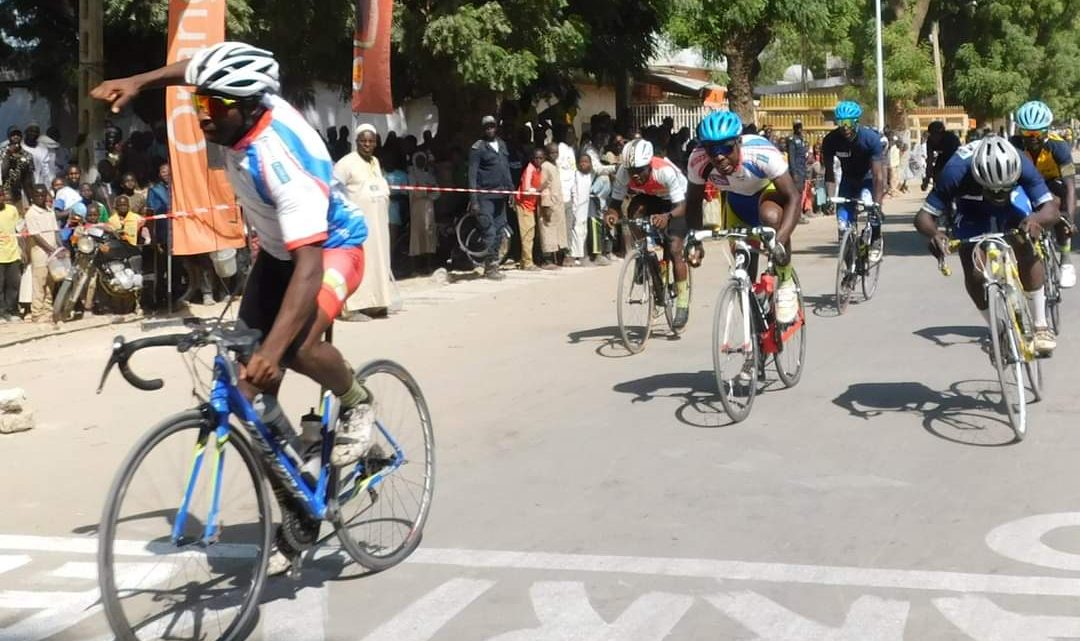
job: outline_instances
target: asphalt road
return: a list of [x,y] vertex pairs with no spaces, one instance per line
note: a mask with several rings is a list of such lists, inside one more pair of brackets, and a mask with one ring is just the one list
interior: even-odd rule
[[[909,226],[915,198],[889,204],[887,249],[878,296],[837,318],[832,305],[835,235],[832,218],[798,228],[796,262],[810,306],[805,376],[796,388],[783,391],[775,381],[759,398],[748,421],[730,426],[714,396],[710,354],[711,309],[727,268],[715,245],[698,273],[690,328],[680,340],[656,336],[643,354],[628,357],[614,340],[616,266],[531,275],[514,273],[503,284],[474,281],[407,293],[406,312],[388,321],[341,325],[335,340],[355,363],[379,356],[399,360],[421,381],[435,421],[438,456],[436,497],[423,544],[407,564],[367,577],[328,547],[298,581],[274,580],[252,639],[303,641],[541,641],[590,640],[1031,641],[1080,637],[1080,520],[1073,488],[1080,449],[1073,365],[1080,355],[1075,335],[1080,296],[1066,291],[1060,348],[1044,366],[1047,398],[1031,408],[1028,439],[1017,445],[998,406],[994,370],[979,345],[982,321],[965,297],[959,275],[944,279]],[[171,381],[162,392],[140,393],[113,379],[101,397],[92,393],[112,335],[137,331],[128,326],[94,330],[4,349],[0,374],[29,392],[40,424],[33,432],[1,437],[4,518],[0,524],[0,641],[110,639],[95,601],[93,537],[108,483],[131,443],[156,419],[191,403],[179,358],[147,358],[141,366]],[[294,379],[282,399],[294,414],[305,412],[314,387]]]

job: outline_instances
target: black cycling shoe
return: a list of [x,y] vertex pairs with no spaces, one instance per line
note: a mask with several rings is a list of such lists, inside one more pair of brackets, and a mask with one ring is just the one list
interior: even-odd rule
[[676,312],[673,321],[673,327],[676,329],[681,329],[685,327],[688,322],[689,311],[688,307],[676,307]]

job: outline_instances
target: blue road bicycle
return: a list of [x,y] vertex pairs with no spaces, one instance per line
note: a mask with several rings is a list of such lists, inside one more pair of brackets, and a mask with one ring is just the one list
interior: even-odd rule
[[[162,388],[162,380],[145,380],[134,373],[128,361],[138,352],[149,347],[173,347],[183,354],[196,383],[197,408],[168,417],[144,435],[124,461],[109,492],[100,527],[98,562],[102,604],[113,632],[120,641],[156,639],[231,640],[245,637],[254,627],[274,534],[273,501],[268,500],[267,480],[282,510],[276,545],[311,550],[323,521],[330,522],[348,556],[370,571],[382,571],[404,560],[418,546],[429,511],[434,484],[434,446],[430,414],[418,384],[403,367],[387,360],[373,361],[355,372],[373,395],[377,427],[373,446],[358,463],[340,469],[329,464],[338,413],[336,397],[324,390],[319,410],[303,418],[304,427],[319,426],[317,439],[283,439],[266,426],[237,386],[239,365],[253,354],[260,340],[259,331],[186,319],[187,333],[147,337],[129,342],[117,336],[99,386],[99,393],[114,365],[132,386],[148,391]],[[212,367],[212,378],[203,385],[199,370]],[[199,359],[204,347],[213,354],[212,361]]]

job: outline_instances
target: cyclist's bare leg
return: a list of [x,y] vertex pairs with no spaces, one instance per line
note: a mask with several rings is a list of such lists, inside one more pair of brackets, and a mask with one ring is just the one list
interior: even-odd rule
[[1036,253],[1034,242],[1014,237],[1009,237],[1008,241],[1013,250],[1017,260],[1021,281],[1025,291],[1031,292],[1039,289],[1043,286],[1045,279],[1045,267],[1043,262]]
[[980,271],[975,268],[972,253],[966,246],[960,252],[960,259],[964,274],[965,287],[970,298],[978,310],[985,313],[988,308],[988,303],[984,286],[985,282]]
[[678,282],[685,282],[688,277],[688,272],[689,268],[685,258],[685,239],[681,237],[671,236],[669,240],[669,257],[672,262],[674,267],[675,279]]
[[[776,192],[770,192],[763,195],[759,207],[759,217],[763,225],[779,230],[783,221],[783,206],[775,198]],[[790,240],[787,247],[789,255],[792,249]]]
[[340,351],[332,344],[324,340],[325,333],[332,323],[323,310],[319,308],[316,320],[290,363],[290,368],[310,378],[339,397],[347,393],[353,383],[353,375]]

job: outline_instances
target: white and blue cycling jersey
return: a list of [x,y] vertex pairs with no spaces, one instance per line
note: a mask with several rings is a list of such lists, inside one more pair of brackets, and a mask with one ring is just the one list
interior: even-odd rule
[[298,111],[276,95],[268,95],[263,99],[267,110],[245,137],[225,152],[227,173],[246,218],[259,236],[260,248],[279,260],[290,261],[289,252],[299,247],[320,242],[327,249],[361,246],[369,233],[362,212],[346,198],[343,187],[332,178],[333,164],[324,142]]
[[961,240],[992,231],[1002,231],[1014,227],[1036,209],[1054,198],[1035,165],[1026,154],[1021,154],[1021,174],[1016,188],[1012,191],[1009,201],[998,204],[983,199],[983,190],[971,173],[971,162],[977,142],[962,146],[946,164],[935,182],[934,188],[927,197],[922,209],[935,216],[941,215],[949,202],[955,202],[954,236]]

